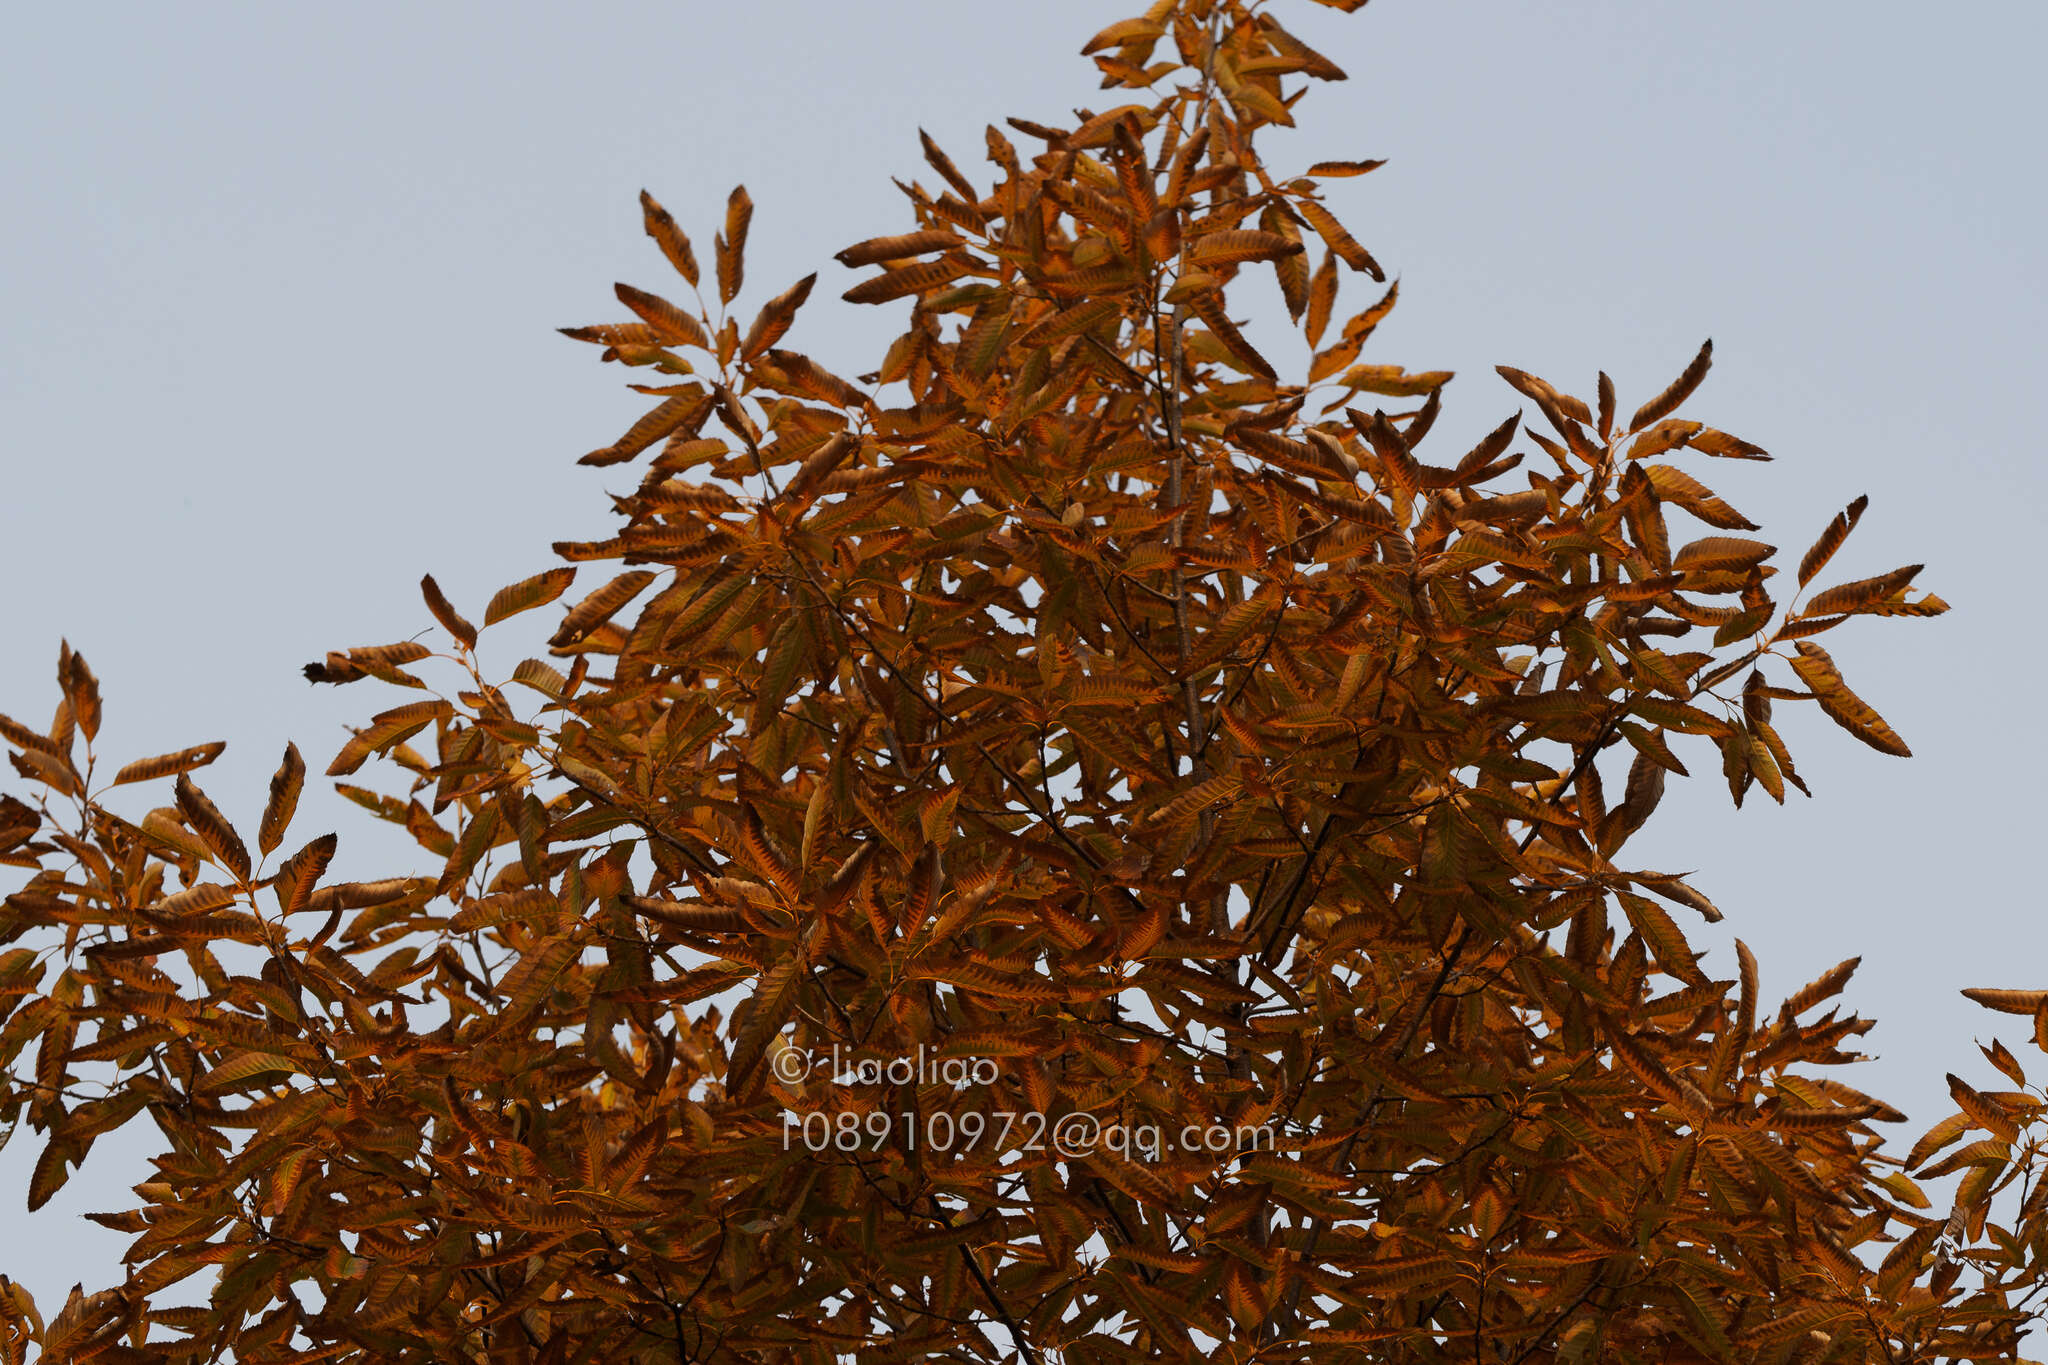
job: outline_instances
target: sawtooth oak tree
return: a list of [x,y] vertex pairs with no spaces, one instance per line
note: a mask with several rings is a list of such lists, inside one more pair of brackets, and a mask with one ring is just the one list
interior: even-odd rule
[[[327,769],[350,799],[417,838],[425,875],[330,882],[337,837],[290,832],[307,765],[289,748],[250,840],[192,780],[220,743],[107,770],[94,674],[67,646],[50,728],[0,720],[23,791],[0,807],[0,855],[26,872],[0,918],[0,1121],[44,1136],[26,1202],[41,1207],[102,1136],[147,1115],[165,1139],[152,1176],[95,1221],[133,1235],[123,1281],[43,1315],[21,1285],[0,1281],[1,1359],[64,1361],[802,1362],[923,1360],[1864,1361],[2012,1358],[2044,1280],[2043,1098],[2005,1047],[1986,1051],[2008,1090],[1950,1082],[1959,1109],[1900,1157],[1871,1126],[1902,1115],[1830,1076],[1869,1021],[1828,1011],[1852,960],[1765,1012],[1748,950],[1725,980],[1706,969],[1679,925],[1720,913],[1684,879],[1621,861],[1669,781],[1715,751],[1734,798],[1804,787],[1772,713],[1805,701],[1884,753],[1908,752],[1814,640],[1853,617],[1938,614],[1908,569],[1814,588],[1866,505],[1838,515],[1791,572],[1694,470],[1762,449],[1686,415],[1710,348],[1629,415],[1604,374],[1591,404],[1515,368],[1499,372],[1541,422],[1510,416],[1469,452],[1425,447],[1450,374],[1359,360],[1396,291],[1327,205],[1324,185],[1378,163],[1268,164],[1255,144],[1338,66],[1243,0],[1165,0],[1087,43],[1116,107],[989,130],[979,173],[927,141],[908,231],[846,248],[850,302],[909,308],[875,372],[847,379],[783,344],[817,276],[737,312],[752,202],[732,193],[706,280],[678,222],[643,195],[644,222],[689,301],[618,285],[629,320],[570,331],[645,376],[653,406],[583,464],[644,473],[612,499],[617,531],[493,597],[483,627],[575,595],[540,657],[487,673],[476,627],[426,578],[436,640],[333,652],[308,675],[416,693],[359,729]],[[1273,289],[1310,353],[1287,373],[1241,331],[1239,301]],[[132,821],[104,802],[133,783],[166,784],[170,802]],[[2048,991],[1984,991],[1982,1003],[2048,1023]],[[1949,1212],[1914,1177],[1960,1175]],[[351,780],[371,758],[396,766],[384,791]]]

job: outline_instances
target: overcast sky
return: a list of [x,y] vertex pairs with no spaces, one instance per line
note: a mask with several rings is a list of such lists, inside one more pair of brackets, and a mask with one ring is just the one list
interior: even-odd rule
[[[986,123],[1108,107],[1079,45],[1141,1],[545,5],[495,0],[427,5],[37,5],[12,11],[0,67],[0,180],[12,209],[0,216],[0,572],[7,586],[0,711],[47,725],[60,637],[87,655],[107,699],[101,751],[125,759],[219,738],[231,746],[203,783],[234,819],[253,822],[284,741],[297,738],[316,769],[389,691],[308,688],[296,670],[328,649],[405,639],[431,625],[415,584],[428,570],[472,617],[494,588],[550,564],[549,541],[602,535],[627,473],[576,468],[645,407],[556,326],[615,320],[614,279],[659,289],[667,268],[641,233],[635,194],[646,186],[707,246],[728,190],[744,181],[757,204],[747,275],[756,301],[822,266],[821,285],[788,343],[856,373],[903,313],[841,305],[836,248],[911,223],[890,176],[921,176],[920,124],[976,169]],[[1872,508],[1834,567],[1846,578],[1925,561],[1921,582],[1956,606],[1941,620],[1856,622],[1827,638],[1850,681],[1914,746],[1910,762],[1869,751],[1806,708],[1779,708],[1813,800],[1732,810],[1710,753],[1631,848],[1640,864],[1695,875],[1729,922],[1699,935],[1711,974],[1731,976],[1730,932],[1759,951],[1768,1003],[1860,952],[1850,1005],[1880,1019],[1854,1083],[1914,1112],[1905,1142],[1946,1111],[1943,1071],[1987,1075],[1973,1044],[1993,1019],[1956,995],[1963,986],[2048,987],[2039,887],[2042,634],[2028,587],[2048,482],[2034,432],[2044,370],[2040,54],[2048,45],[2048,8],[2032,0],[1928,6],[1893,0],[1379,0],[1354,17],[1286,0],[1276,12],[1353,76],[1316,91],[1266,155],[1284,170],[1324,157],[1386,157],[1383,170],[1333,188],[1338,211],[1402,284],[1401,304],[1364,359],[1459,371],[1431,447],[1455,454],[1519,405],[1491,367],[1511,363],[1586,396],[1604,367],[1629,411],[1713,337],[1717,367],[1687,411],[1774,451],[1772,465],[1696,460],[1691,468],[1795,556],[1850,497],[1868,492]],[[111,1284],[126,1238],[78,1220],[145,1176],[133,1145],[107,1138],[48,1210],[22,1222],[20,1199],[41,1137],[23,1132],[0,1158],[0,1265],[53,1309],[73,1280]],[[301,829],[339,828],[347,874],[419,870],[339,797],[308,798]]]

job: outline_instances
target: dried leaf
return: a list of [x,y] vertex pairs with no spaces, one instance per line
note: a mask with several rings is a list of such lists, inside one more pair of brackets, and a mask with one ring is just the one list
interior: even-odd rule
[[488,627],[510,616],[551,602],[558,598],[574,580],[576,570],[572,567],[558,567],[547,570],[499,590],[487,605],[484,624]]
[[116,786],[184,773],[211,763],[226,749],[224,740],[203,745],[132,762],[122,767],[116,774],[111,785]]

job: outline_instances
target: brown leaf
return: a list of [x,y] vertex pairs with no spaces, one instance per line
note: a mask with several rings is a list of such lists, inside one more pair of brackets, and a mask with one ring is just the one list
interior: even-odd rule
[[211,800],[181,772],[175,787],[176,803],[185,820],[220,860],[222,865],[245,882],[251,874],[251,859],[239,836]]
[[1907,745],[1875,711],[1848,687],[1827,651],[1807,640],[1799,640],[1795,646],[1799,655],[1791,660],[1792,666],[1813,693],[1824,712],[1855,736],[1881,752],[1908,758],[1911,752]]
[[619,575],[580,602],[567,613],[549,643],[553,648],[562,648],[579,641],[621,609],[658,577],[656,571],[632,570]]
[[1745,569],[1761,563],[1776,552],[1776,547],[1751,539],[1739,537],[1710,536],[1696,540],[1682,547],[1673,557],[1672,569],[1679,573],[1739,569]]
[[728,305],[735,299],[743,286],[744,252],[754,206],[744,186],[734,188],[725,213],[724,232],[715,238],[715,264],[721,302]]
[[302,790],[307,767],[296,745],[289,742],[281,765],[271,780],[269,795],[259,826],[258,844],[260,852],[266,856],[278,847],[294,813]]
[[845,266],[854,267],[891,262],[937,251],[945,251],[963,245],[963,239],[951,231],[938,229],[869,239],[839,251],[834,258]]
[[1640,431],[1674,411],[1696,390],[1705,377],[1712,363],[1712,342],[1709,338],[1682,373],[1664,390],[1643,405],[1630,420],[1629,431]]
[[1210,291],[1196,294],[1181,306],[1201,320],[1226,349],[1251,371],[1268,380],[1277,380],[1277,373],[1270,364],[1245,338],[1224,312],[1223,298],[1220,292]]
[[1367,274],[1376,281],[1385,282],[1384,272],[1373,258],[1322,204],[1314,200],[1300,198],[1293,205],[1308,221],[1332,252],[1354,270]]
[[477,640],[477,630],[453,608],[432,576],[428,574],[421,580],[421,591],[430,611],[439,623],[466,648],[474,650]]
[[1868,496],[1858,496],[1844,512],[1836,514],[1814,545],[1803,555],[1798,572],[1798,581],[1802,589],[1823,569],[1856,525],[1868,505]]
[[180,774],[211,763],[225,750],[226,742],[213,742],[203,745],[128,763],[117,772],[111,785],[116,786]]
[[614,287],[618,299],[640,316],[664,345],[686,344],[705,349],[711,348],[708,337],[700,320],[664,298],[618,282]]
[[694,287],[699,284],[699,269],[690,242],[667,211],[643,189],[640,194],[645,231],[658,245],[673,267]]
[[560,596],[574,580],[576,570],[572,567],[558,567],[547,570],[499,590],[487,605],[484,625],[488,627],[510,616],[551,602]]
[[744,359],[753,359],[764,353],[786,334],[793,322],[796,313],[806,299],[817,278],[815,271],[764,305],[742,341],[740,353]]
[[1308,176],[1318,178],[1331,178],[1355,176],[1367,173],[1385,164],[1384,160],[1340,161],[1320,161],[1311,165],[1306,172]]

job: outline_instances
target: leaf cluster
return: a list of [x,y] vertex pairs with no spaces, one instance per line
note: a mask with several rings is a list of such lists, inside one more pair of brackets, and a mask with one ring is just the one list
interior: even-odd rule
[[[0,1119],[45,1135],[28,1202],[47,1202],[100,1137],[146,1112],[169,1143],[130,1206],[94,1217],[134,1236],[125,1282],[43,1322],[19,1285],[0,1286],[0,1358],[317,1360],[1360,1359],[1845,1361],[2012,1357],[2048,1251],[2040,1095],[2004,1048],[1986,1055],[2015,1089],[1953,1087],[1959,1110],[1899,1159],[1872,1127],[1903,1116],[1830,1076],[1870,1023],[1832,1008],[1853,959],[1764,1014],[1749,950],[1720,978],[1680,927],[1721,913],[1682,876],[1628,866],[1625,848],[1690,762],[1715,754],[1733,798],[1805,789],[1773,707],[1807,702],[1881,752],[1908,751],[1814,639],[1855,617],[1938,614],[1910,567],[1809,592],[1866,509],[1859,497],[1802,557],[1787,593],[1773,547],[1694,471],[1764,450],[1682,413],[1709,372],[1711,345],[1626,420],[1605,374],[1590,403],[1517,368],[1498,372],[1524,404],[1468,452],[1426,446],[1452,375],[1360,360],[1398,292],[1332,209],[1328,185],[1377,161],[1277,169],[1256,146],[1336,64],[1240,0],[1165,0],[1086,45],[1118,103],[1056,127],[1012,118],[972,172],[924,138],[932,182],[905,182],[909,230],[842,250],[850,302],[909,310],[874,372],[846,378],[786,345],[817,275],[739,313],[752,200],[736,189],[713,242],[710,288],[678,219],[645,194],[642,218],[687,302],[621,283],[625,319],[568,331],[634,371],[652,405],[583,463],[628,473],[608,538],[556,544],[559,563],[495,594],[475,627],[428,577],[422,597],[449,640],[333,651],[307,676],[409,690],[355,733],[326,771],[393,768],[396,793],[340,781],[341,792],[418,841],[423,875],[330,883],[336,837],[290,834],[308,766],[288,750],[250,845],[192,779],[219,744],[131,763],[97,786],[98,684],[67,646],[52,728],[0,722],[32,801],[0,805],[0,856],[29,874],[0,917]],[[878,1068],[907,1057],[986,1061],[973,1080],[844,1081],[800,1062],[827,1053]],[[1307,347],[1305,366],[1277,363],[1245,337],[1239,301],[1269,283]],[[482,632],[567,599],[543,657],[488,671]],[[994,1115],[1162,1137],[1066,1153]],[[129,821],[104,789],[170,779],[172,802]],[[2048,992],[1981,992],[2048,1040]],[[199,1307],[162,1307],[165,1292],[205,1270],[215,1279]],[[1949,1216],[1907,1175],[1962,1175]]]

